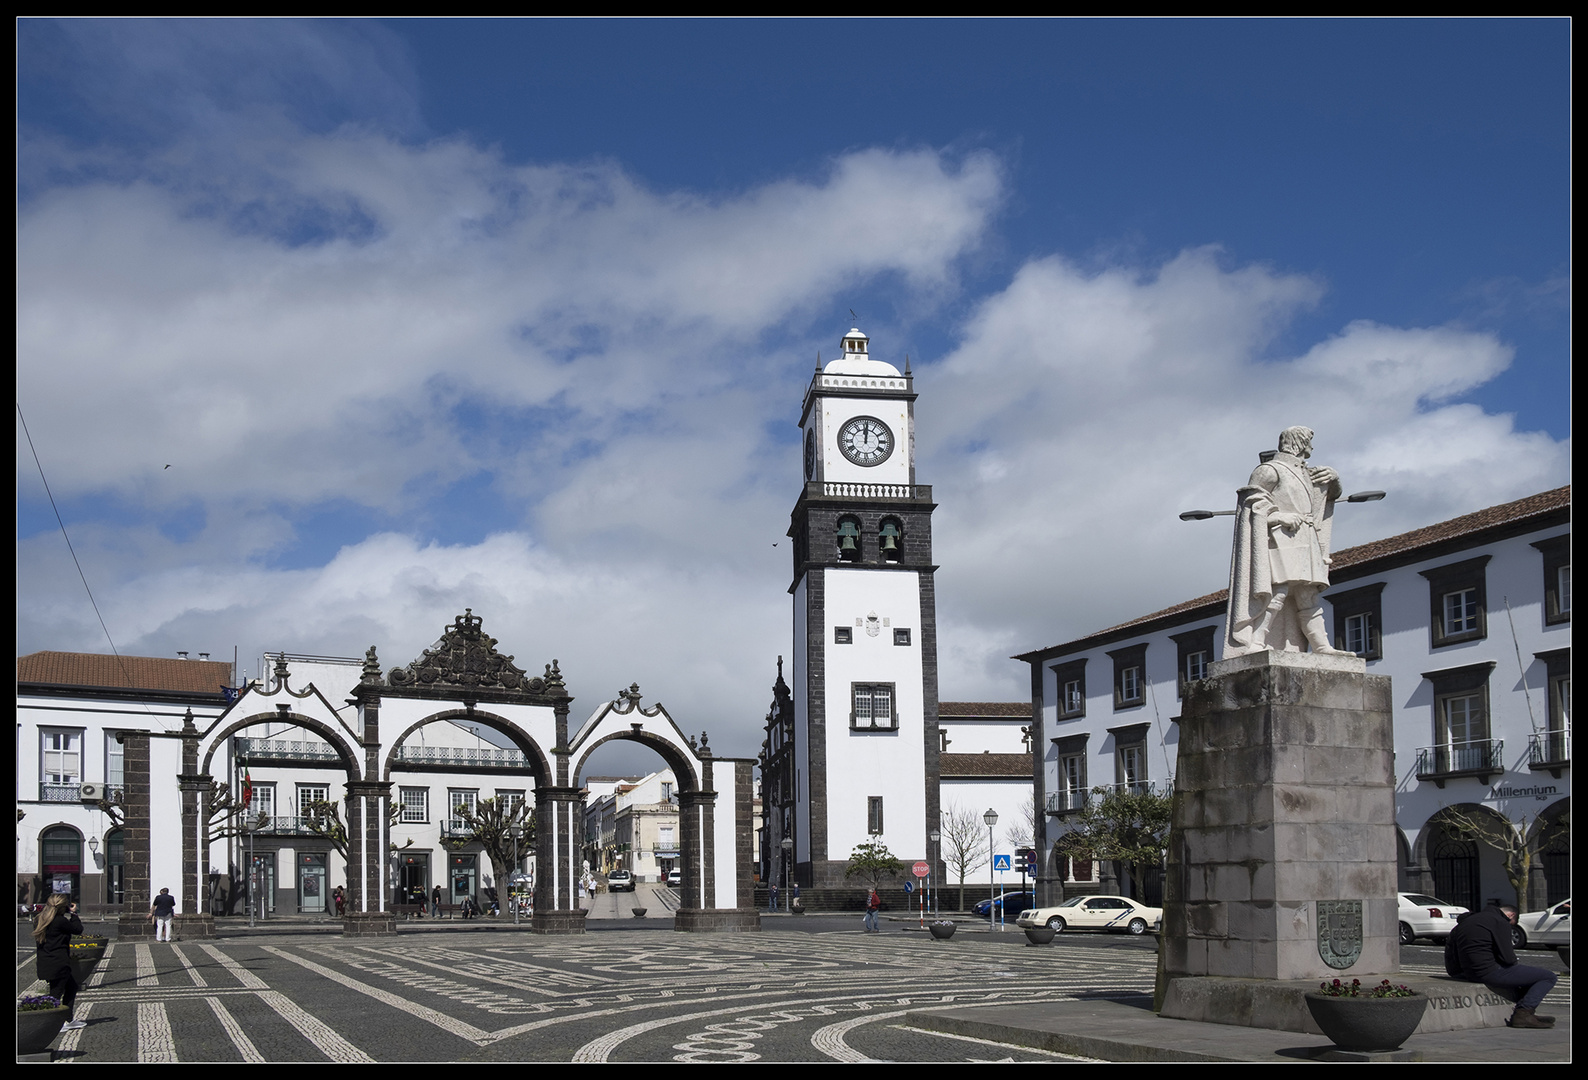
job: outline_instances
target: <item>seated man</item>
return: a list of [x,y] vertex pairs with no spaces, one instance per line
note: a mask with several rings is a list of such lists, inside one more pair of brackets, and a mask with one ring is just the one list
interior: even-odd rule
[[1519,964],[1513,950],[1511,928],[1518,916],[1514,907],[1490,906],[1479,912],[1468,912],[1458,917],[1457,925],[1447,940],[1445,952],[1446,971],[1451,977],[1482,983],[1512,999],[1518,991],[1521,995],[1507,1024],[1514,1028],[1544,1029],[1554,1026],[1555,1017],[1536,1015],[1536,1009],[1557,981],[1557,976],[1547,969]]

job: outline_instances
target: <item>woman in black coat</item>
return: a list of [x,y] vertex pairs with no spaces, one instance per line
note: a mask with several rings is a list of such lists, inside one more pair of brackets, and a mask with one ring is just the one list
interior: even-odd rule
[[[36,975],[50,986],[50,994],[71,1010],[79,987],[72,970],[70,954],[70,943],[73,935],[82,935],[84,931],[74,904],[63,894],[52,894],[39,914],[33,933],[36,944]],[[71,1020],[62,1030],[70,1030],[85,1027],[84,1021]]]

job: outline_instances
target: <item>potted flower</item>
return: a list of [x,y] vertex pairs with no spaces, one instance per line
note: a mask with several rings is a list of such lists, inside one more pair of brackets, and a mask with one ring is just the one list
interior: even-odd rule
[[1305,994],[1308,1010],[1326,1037],[1341,1049],[1366,1052],[1395,1050],[1415,1032],[1426,1010],[1427,1000],[1423,994],[1404,985],[1394,985],[1386,978],[1373,987],[1363,987],[1359,978],[1347,984],[1335,979],[1319,985],[1321,990]]
[[48,995],[26,995],[18,1002],[17,1023],[17,1055],[42,1054],[69,1018],[69,1010],[55,997]]
[[957,926],[952,920],[940,919],[927,924],[934,939],[941,940],[946,940],[952,937]]
[[74,976],[80,984],[85,983],[105,954],[108,943],[104,938],[83,936],[74,938],[68,948]]

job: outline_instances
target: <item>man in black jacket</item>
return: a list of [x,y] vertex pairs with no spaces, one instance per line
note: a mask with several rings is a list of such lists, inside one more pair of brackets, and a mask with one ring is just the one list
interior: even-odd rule
[[1521,996],[1507,1024],[1514,1028],[1550,1028],[1556,1018],[1536,1015],[1535,1010],[1557,981],[1557,976],[1547,969],[1519,964],[1513,950],[1511,929],[1516,919],[1516,909],[1504,906],[1490,906],[1479,912],[1469,912],[1458,917],[1457,926],[1447,940],[1445,952],[1446,970],[1450,977],[1483,983],[1500,992],[1520,992]]

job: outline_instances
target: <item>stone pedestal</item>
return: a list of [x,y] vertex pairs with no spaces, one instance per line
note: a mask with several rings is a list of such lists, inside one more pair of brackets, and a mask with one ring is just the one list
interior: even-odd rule
[[1366,674],[1364,661],[1353,656],[1260,652],[1215,663],[1206,679],[1187,687],[1180,727],[1173,826],[1165,887],[1163,947],[1167,982],[1164,1015],[1231,1023],[1251,1022],[1185,1011],[1195,999],[1217,1013],[1220,994],[1175,992],[1174,982],[1181,979],[1308,980],[1392,975],[1399,970],[1390,679]]
[[556,935],[581,934],[585,932],[586,910],[577,908],[560,910],[535,910],[531,916],[530,923],[532,932],[539,934]]
[[392,912],[349,912],[343,916],[343,935],[348,936],[372,936],[394,934],[396,930],[396,918]]
[[675,912],[674,931],[693,932],[754,932],[761,930],[759,909],[750,908],[715,909],[681,908]]

